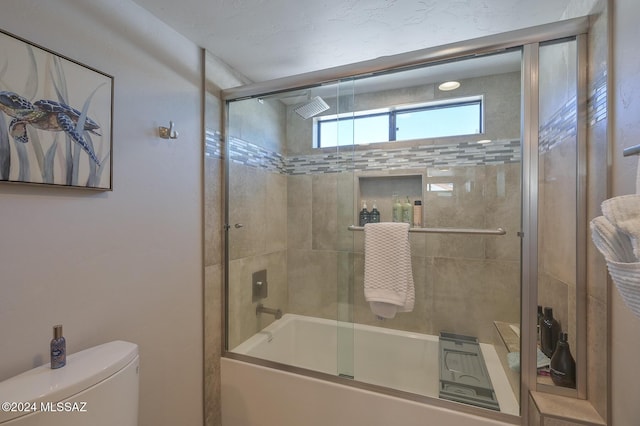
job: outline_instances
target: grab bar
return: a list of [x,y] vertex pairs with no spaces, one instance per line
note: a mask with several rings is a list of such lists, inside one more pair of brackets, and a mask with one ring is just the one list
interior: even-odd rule
[[[425,233],[459,234],[489,235],[505,235],[506,231],[502,228],[492,229],[484,229],[462,228],[410,228],[408,232]],[[354,231],[363,231],[365,227],[350,225],[347,230]]]
[[623,150],[623,156],[629,156],[636,155],[640,154],[640,144],[633,146],[627,148]]

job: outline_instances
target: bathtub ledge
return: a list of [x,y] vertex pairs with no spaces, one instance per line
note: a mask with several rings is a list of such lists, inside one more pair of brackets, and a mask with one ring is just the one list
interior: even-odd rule
[[530,426],[540,426],[544,425],[547,418],[560,420],[564,422],[568,425],[606,426],[606,423],[588,400],[584,400],[563,396],[531,391],[530,412],[536,410],[539,423],[530,422]]

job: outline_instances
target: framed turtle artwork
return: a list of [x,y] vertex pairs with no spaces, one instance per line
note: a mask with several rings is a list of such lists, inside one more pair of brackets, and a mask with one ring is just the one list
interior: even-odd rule
[[104,190],[112,190],[112,149],[113,77],[0,30],[0,182],[35,184]]

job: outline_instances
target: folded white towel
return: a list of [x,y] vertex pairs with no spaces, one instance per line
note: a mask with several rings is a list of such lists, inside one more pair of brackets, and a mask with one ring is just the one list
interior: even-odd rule
[[624,263],[607,260],[607,266],[613,281],[621,295],[623,300],[635,315],[640,319],[640,262],[632,263]]
[[596,246],[605,257],[609,273],[624,301],[636,316],[640,318],[640,195],[625,195],[606,200],[602,204],[603,216],[595,218],[591,222],[592,238]]
[[592,237],[593,242],[606,259],[618,262],[623,262],[627,263],[636,261],[631,241],[628,235],[620,231],[604,216],[600,216],[593,219],[590,224]]
[[628,235],[632,244],[635,256],[635,261],[640,261],[640,195],[633,194],[615,197],[604,201],[602,205],[603,214],[614,227]]
[[414,287],[411,265],[411,258],[409,238],[409,223],[398,223],[384,222],[366,224],[364,228],[365,243],[364,254],[365,259],[364,270],[364,290],[365,298],[369,303],[373,313],[384,318],[393,318],[397,312],[409,312],[413,310],[415,300]]

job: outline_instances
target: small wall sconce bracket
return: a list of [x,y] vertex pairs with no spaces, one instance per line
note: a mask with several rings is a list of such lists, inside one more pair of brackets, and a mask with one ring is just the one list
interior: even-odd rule
[[158,129],[159,133],[159,136],[164,139],[177,139],[179,133],[174,130],[174,125],[173,121],[169,121],[169,128],[160,126]]

